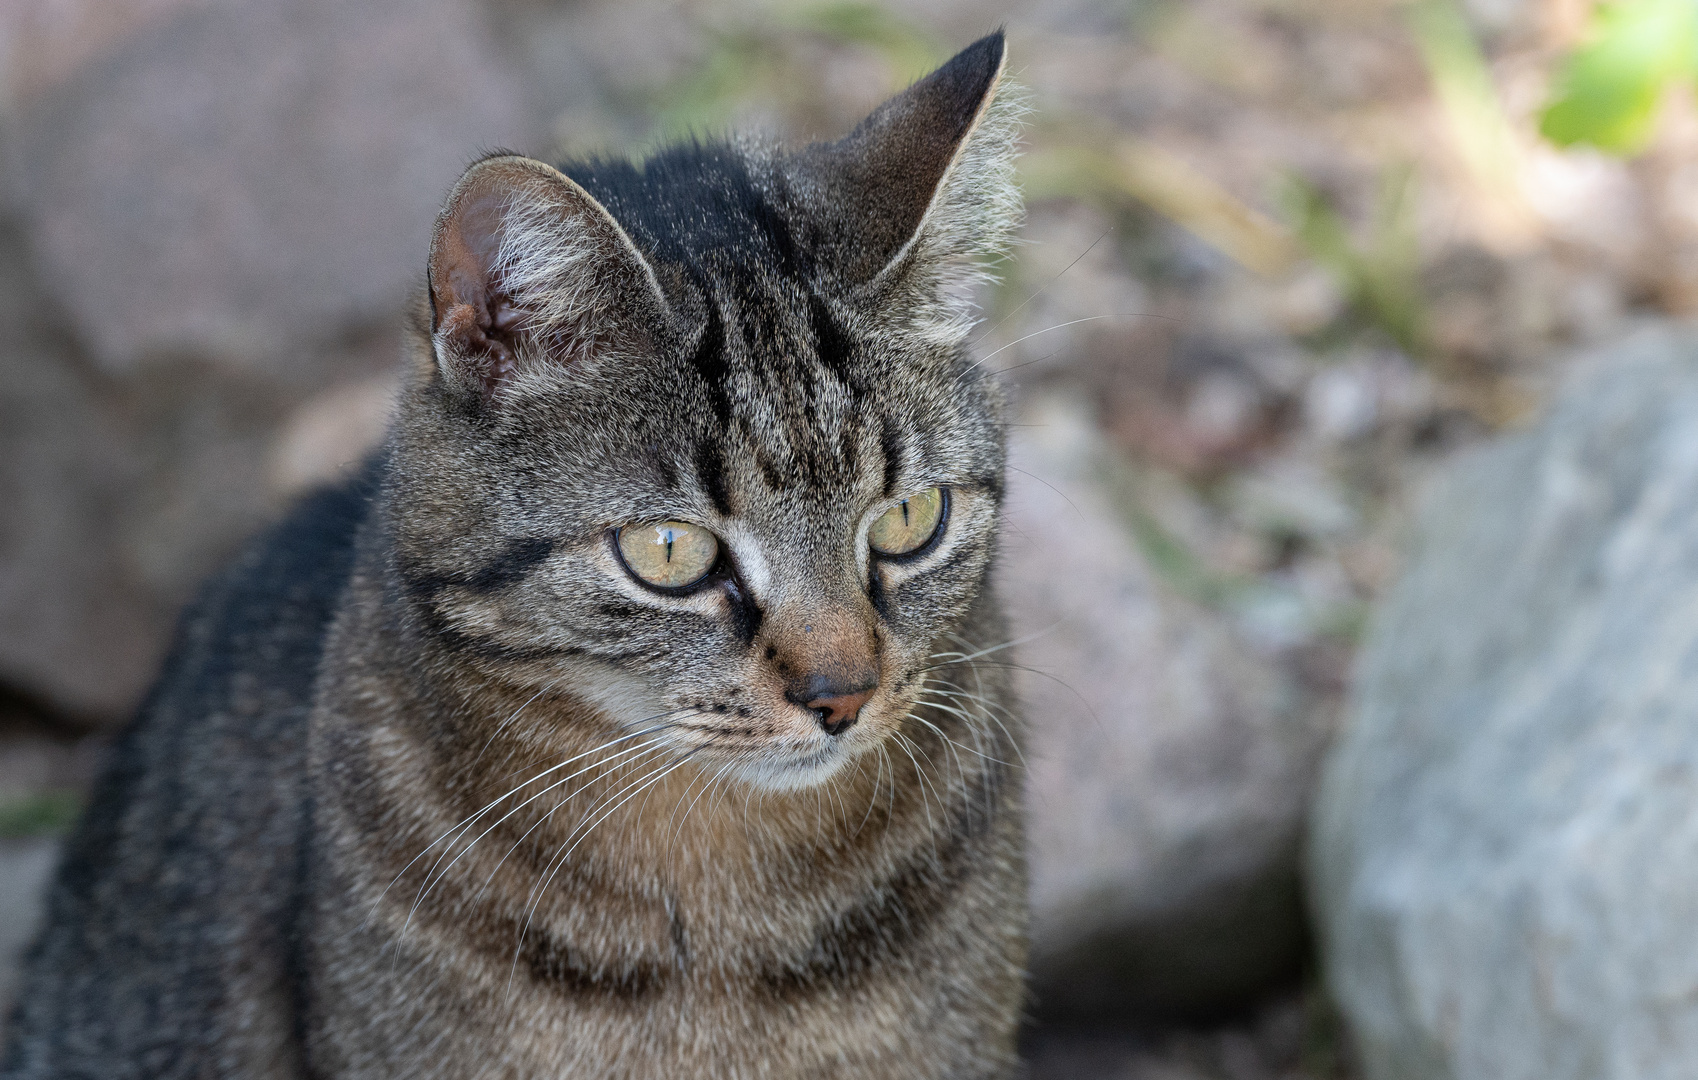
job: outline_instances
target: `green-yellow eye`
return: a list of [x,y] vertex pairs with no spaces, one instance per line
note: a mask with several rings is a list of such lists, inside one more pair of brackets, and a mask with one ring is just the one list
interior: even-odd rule
[[666,589],[684,588],[701,580],[712,568],[718,559],[719,542],[712,533],[698,525],[675,520],[649,525],[624,526],[617,532],[617,547],[626,566],[633,575],[654,586]]
[[946,495],[941,488],[933,487],[888,509],[873,522],[868,535],[869,546],[878,554],[893,556],[911,553],[925,545],[941,527],[946,507]]

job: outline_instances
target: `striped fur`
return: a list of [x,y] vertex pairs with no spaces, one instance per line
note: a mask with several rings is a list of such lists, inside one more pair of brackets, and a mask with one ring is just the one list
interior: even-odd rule
[[[1003,489],[1003,407],[994,382],[967,357],[962,289],[999,254],[1019,214],[1010,172],[1016,108],[1000,87],[1001,34],[977,43],[838,142],[792,152],[742,143],[675,146],[645,161],[547,165],[507,156],[476,164],[451,197],[433,246],[430,311],[421,313],[413,375],[366,499],[308,586],[290,582],[288,542],[262,547],[186,626],[198,641],[238,593],[269,632],[184,652],[125,746],[58,888],[2,1075],[531,1077],[1000,1077],[1012,1074],[1025,944],[1019,745],[990,574]],[[624,571],[611,538],[618,526],[674,518],[701,523],[721,537],[727,558],[711,581],[685,594],[657,594]],[[871,556],[866,528],[891,501],[937,485],[950,492],[946,530],[909,560]],[[799,700],[855,656],[875,665],[877,685],[852,728],[830,735]],[[299,653],[292,682],[255,698],[269,668]],[[164,1014],[165,1046],[149,1046],[141,1017]],[[99,984],[102,1015],[77,1005],[75,987]],[[219,753],[239,754],[240,786],[217,774]],[[219,693],[172,689],[232,671]],[[160,753],[169,740],[209,746],[198,757]],[[274,732],[275,758],[256,749],[251,731]],[[218,847],[251,834],[252,851]]]

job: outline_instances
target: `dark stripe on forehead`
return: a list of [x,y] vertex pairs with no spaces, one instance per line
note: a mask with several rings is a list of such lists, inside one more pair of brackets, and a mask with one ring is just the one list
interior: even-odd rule
[[833,316],[823,300],[816,294],[809,294],[809,313],[818,361],[852,389],[856,388],[853,365],[854,353],[853,343]]
[[853,424],[845,425],[839,430],[837,452],[844,475],[854,477],[858,475],[860,447],[858,436],[859,432]]
[[804,277],[811,271],[810,261],[798,251],[790,226],[776,211],[759,190],[750,185],[746,195],[749,216],[765,238],[775,259],[779,273],[790,278]]
[[701,487],[718,513],[729,516],[734,513],[724,472],[724,460],[718,444],[710,437],[705,438],[697,445],[694,455],[694,465]]
[[736,273],[722,276],[718,281],[730,302],[729,309],[732,319],[736,321],[744,349],[744,360],[768,377],[794,380],[793,366],[784,362],[793,360],[794,349],[791,344],[799,335],[792,327],[776,297],[755,274]]
[[901,470],[904,445],[900,433],[888,415],[882,418],[880,441],[884,459],[883,493],[886,498],[894,498]]
[[649,469],[666,489],[675,490],[679,483],[678,471],[670,454],[657,443],[649,442],[642,447],[641,460],[644,466]]
[[776,492],[786,490],[790,484],[790,480],[779,462],[763,447],[756,447],[754,454],[754,459],[768,487]]
[[725,348],[724,324],[716,301],[711,291],[704,286],[701,290],[707,313],[706,322],[690,363],[704,382],[710,403],[718,420],[721,433],[729,431],[731,422],[731,406],[727,376],[728,366]]

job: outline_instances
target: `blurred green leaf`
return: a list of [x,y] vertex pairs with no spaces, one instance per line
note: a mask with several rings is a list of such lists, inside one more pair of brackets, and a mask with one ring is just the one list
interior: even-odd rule
[[1541,116],[1540,132],[1559,146],[1587,143],[1611,153],[1630,154],[1642,149],[1651,137],[1661,97],[1672,82],[1692,76],[1698,57],[1698,4],[1692,0],[1625,0],[1596,8],[1590,40],[1570,56],[1557,81],[1555,96]]
[[1412,204],[1413,170],[1407,167],[1389,169],[1382,175],[1377,206],[1365,238],[1358,240],[1340,213],[1317,187],[1298,177],[1288,177],[1283,195],[1296,237],[1313,259],[1337,275],[1354,311],[1414,358],[1430,355],[1425,302],[1420,287],[1420,256]]
[[76,793],[67,791],[50,791],[0,803],[0,839],[16,839],[60,834],[68,830],[81,810],[81,800]]
[[691,72],[657,90],[653,103],[659,136],[670,138],[712,130],[729,122],[739,106],[762,97],[787,102],[816,84],[795,54],[795,39],[808,37],[868,48],[883,57],[900,79],[917,78],[948,57],[922,29],[878,3],[852,2],[812,4],[783,9],[766,22],[741,24],[717,32],[699,64]]
[[1094,131],[1089,123],[1053,116],[1046,125],[1045,143],[1027,152],[1020,162],[1021,185],[1029,200],[1063,197],[1112,202],[1130,196],[1170,218],[1252,271],[1274,278],[1287,271],[1298,253],[1289,234],[1279,225],[1174,154],[1156,144],[1123,135]]
[[1458,0],[1421,0],[1405,9],[1405,17],[1419,48],[1460,153],[1470,172],[1485,189],[1501,192],[1514,189],[1515,157],[1513,132],[1504,115],[1488,61]]
[[916,78],[948,58],[934,41],[915,24],[894,14],[890,9],[876,3],[842,2],[800,8],[790,18],[791,25],[802,31],[816,33],[835,41],[865,45],[877,49],[898,70]]

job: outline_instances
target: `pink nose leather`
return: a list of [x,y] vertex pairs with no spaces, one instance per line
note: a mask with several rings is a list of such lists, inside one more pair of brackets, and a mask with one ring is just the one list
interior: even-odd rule
[[854,724],[862,707],[872,696],[872,689],[850,693],[817,697],[805,703],[805,707],[815,712],[823,729],[829,734],[835,736],[841,734]]

